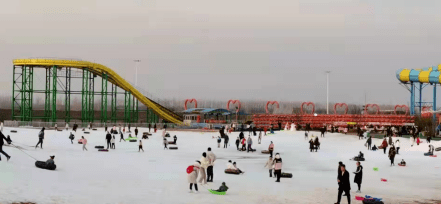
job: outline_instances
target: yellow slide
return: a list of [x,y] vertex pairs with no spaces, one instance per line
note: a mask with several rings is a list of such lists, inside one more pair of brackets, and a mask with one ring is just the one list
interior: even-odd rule
[[97,75],[101,76],[106,72],[108,76],[108,81],[131,93],[135,97],[142,103],[153,110],[155,114],[168,121],[177,124],[182,124],[182,118],[176,114],[164,107],[150,99],[146,97],[125,80],[121,77],[115,72],[109,68],[105,66],[100,64],[83,61],[68,60],[48,59],[17,59],[12,61],[14,65],[23,66],[27,65],[30,66],[34,66],[47,67],[56,66],[60,68],[63,67],[68,67],[80,69],[84,69],[86,68],[93,73]]

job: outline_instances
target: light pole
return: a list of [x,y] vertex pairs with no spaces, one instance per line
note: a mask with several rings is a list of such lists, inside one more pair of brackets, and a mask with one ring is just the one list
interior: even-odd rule
[[138,63],[139,65],[140,60],[134,60],[135,64],[136,62],[135,69],[135,86],[137,86],[137,76],[138,76],[137,72],[138,68]]
[[329,114],[329,75],[331,71],[326,71],[327,77],[327,114]]

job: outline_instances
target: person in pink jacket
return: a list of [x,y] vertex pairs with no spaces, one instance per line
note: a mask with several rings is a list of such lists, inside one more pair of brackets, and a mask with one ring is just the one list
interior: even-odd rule
[[86,147],[87,141],[88,140],[83,137],[85,136],[82,136],[83,152],[84,150],[88,151]]

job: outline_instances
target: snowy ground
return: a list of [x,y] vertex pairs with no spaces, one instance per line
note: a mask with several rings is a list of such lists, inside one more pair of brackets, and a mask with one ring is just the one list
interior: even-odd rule
[[[368,152],[364,146],[365,140],[358,140],[358,137],[338,134],[328,134],[321,141],[321,150],[315,154],[308,151],[309,145],[301,132],[277,132],[276,135],[264,137],[261,145],[257,144],[257,137],[253,137],[255,153],[238,152],[233,144],[226,149],[218,149],[216,140],[211,137],[217,133],[169,132],[178,136],[178,150],[163,150],[161,134],[157,133],[148,140],[143,140],[145,153],[138,153],[138,143],[120,142],[117,135],[116,149],[109,152],[98,152],[93,146],[98,145],[105,145],[105,135],[103,129],[99,129],[91,134],[84,134],[80,131],[75,134],[75,141],[83,135],[89,140],[87,152],[83,152],[81,144],[71,144],[68,138],[69,132],[46,131],[43,150],[30,147],[37,143],[39,130],[19,128],[17,133],[10,133],[11,128],[5,128],[4,135],[10,135],[15,144],[24,148],[26,152],[39,160],[45,160],[54,152],[57,171],[40,170],[34,166],[34,160],[16,148],[4,146],[4,150],[13,157],[8,163],[3,155],[0,164],[0,203],[21,202],[28,201],[40,203],[218,203],[335,203],[337,198],[337,168],[339,160],[345,163],[349,172],[356,171],[355,162],[349,160],[361,150],[365,153],[366,161],[362,163],[364,171],[361,196],[368,195],[384,198],[385,203],[411,203],[415,201],[441,200],[441,159],[422,156],[428,148],[426,143],[410,148],[409,139],[400,139],[401,145],[400,155],[396,155],[396,164],[404,158],[408,167],[389,167],[390,161],[382,151]],[[200,158],[207,147],[211,147],[218,158],[214,168],[214,182],[207,188],[218,188],[224,180],[229,188],[226,196],[219,196],[211,194],[199,185],[199,194],[188,194],[188,188],[186,168]],[[275,152],[279,152],[283,160],[283,172],[293,173],[293,179],[282,179],[281,183],[276,183],[274,178],[269,178],[268,173],[264,166],[268,156],[259,152],[267,148],[271,140],[275,143]],[[238,167],[247,172],[242,175],[228,175],[223,173],[228,160],[237,161]],[[356,184],[352,182],[355,175],[351,173],[351,195],[354,203],[362,203],[355,200]],[[233,143],[239,133],[233,133],[230,137]],[[382,141],[374,139],[374,143],[378,146]],[[373,167],[379,167],[379,172],[372,171]],[[381,182],[380,178],[386,178],[389,182]],[[440,143],[434,143],[434,147],[440,147]],[[140,132],[147,131],[140,128]],[[345,196],[342,203],[346,203]]]

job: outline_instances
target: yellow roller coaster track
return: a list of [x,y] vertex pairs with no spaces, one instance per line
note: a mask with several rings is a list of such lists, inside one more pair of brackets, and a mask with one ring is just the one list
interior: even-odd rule
[[182,124],[182,118],[178,115],[145,96],[139,91],[115,72],[111,69],[103,65],[95,63],[84,61],[67,60],[49,59],[17,59],[13,60],[13,64],[19,66],[32,66],[47,67],[56,66],[60,68],[64,67],[68,67],[80,69],[87,69],[91,72],[97,75],[102,76],[105,72],[108,76],[108,81],[118,86],[124,90],[130,92],[135,97],[142,103],[153,110],[153,112],[165,120],[177,124]]

